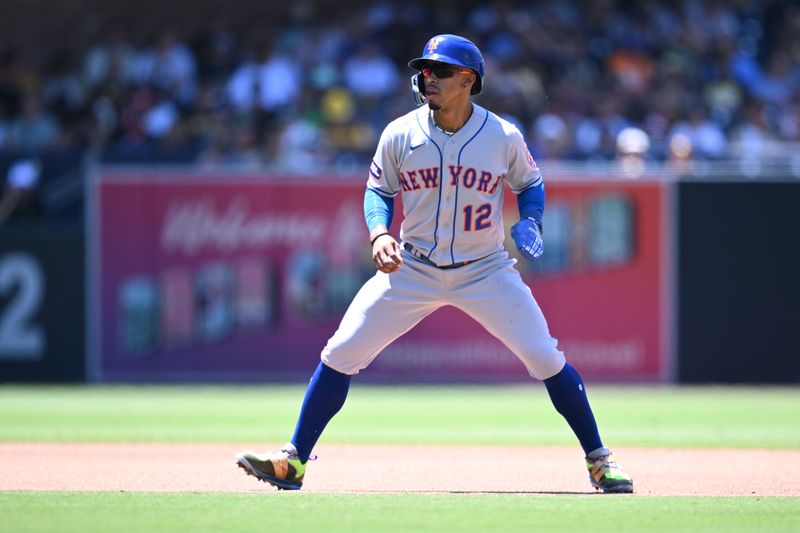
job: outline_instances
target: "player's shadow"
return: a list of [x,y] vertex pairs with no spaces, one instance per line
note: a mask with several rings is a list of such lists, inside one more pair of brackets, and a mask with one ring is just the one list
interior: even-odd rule
[[563,491],[539,491],[533,490],[529,491],[511,490],[464,490],[460,491],[441,491],[442,493],[457,494],[512,494],[535,495],[590,495],[595,494],[598,492]]
[[584,491],[586,492],[567,490],[446,490],[441,492],[444,494],[514,494],[547,495],[553,495],[557,496],[561,495],[566,496],[593,496],[596,494],[604,494],[603,492],[597,491]]
[[[596,491],[592,492],[588,491],[543,491],[532,490],[528,491],[520,490],[403,490],[399,491],[395,490],[359,490],[357,491],[340,491],[343,492],[373,493],[392,493],[425,494],[471,494],[480,495],[497,494],[520,495],[585,495],[590,496],[596,494],[603,494],[603,492]],[[329,491],[332,492],[341,492],[339,491]]]

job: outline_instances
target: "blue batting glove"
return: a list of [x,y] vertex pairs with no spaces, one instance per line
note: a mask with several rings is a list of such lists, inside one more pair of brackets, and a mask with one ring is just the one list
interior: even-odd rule
[[511,227],[510,233],[520,253],[527,259],[532,260],[542,255],[543,251],[543,243],[540,223],[532,218],[524,218]]

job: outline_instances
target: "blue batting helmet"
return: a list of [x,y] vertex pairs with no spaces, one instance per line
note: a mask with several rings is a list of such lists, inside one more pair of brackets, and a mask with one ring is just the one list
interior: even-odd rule
[[[480,94],[485,74],[485,63],[481,53],[477,46],[469,40],[460,36],[449,34],[443,34],[432,37],[426,44],[421,57],[412,60],[408,63],[409,67],[420,70],[429,62],[440,62],[465,67],[476,72],[476,81],[471,90],[471,94]],[[418,74],[412,77],[412,88],[419,104],[423,103],[424,87],[424,79]]]

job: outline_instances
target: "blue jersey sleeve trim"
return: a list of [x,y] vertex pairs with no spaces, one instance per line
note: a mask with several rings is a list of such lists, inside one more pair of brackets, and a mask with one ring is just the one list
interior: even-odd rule
[[373,189],[367,188],[365,192],[364,203],[364,213],[367,226],[370,232],[377,226],[382,224],[389,228],[393,219],[394,203],[393,198],[383,196],[379,194]]
[[541,222],[543,215],[545,200],[545,194],[544,183],[539,183],[539,185],[530,187],[524,190],[517,195],[517,202],[521,218],[527,218],[529,217]]
[[521,189],[515,190],[512,186],[512,190],[515,194],[519,194],[522,192],[531,188],[537,187],[543,184],[543,179],[540,172],[537,169],[536,173],[536,177],[533,182],[530,183]]
[[529,184],[523,188],[517,191],[511,190],[516,194],[520,194],[523,192],[536,187],[543,186],[543,180],[540,175],[540,177],[538,178],[533,182]]
[[394,193],[386,193],[378,189],[376,189],[368,185],[367,184],[367,189],[385,198],[393,199],[397,194],[396,192]]

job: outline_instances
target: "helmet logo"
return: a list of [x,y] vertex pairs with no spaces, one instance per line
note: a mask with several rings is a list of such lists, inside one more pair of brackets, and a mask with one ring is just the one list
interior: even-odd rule
[[440,37],[437,36],[430,40],[428,44],[428,48],[427,53],[430,54],[434,52],[439,45],[444,39]]

